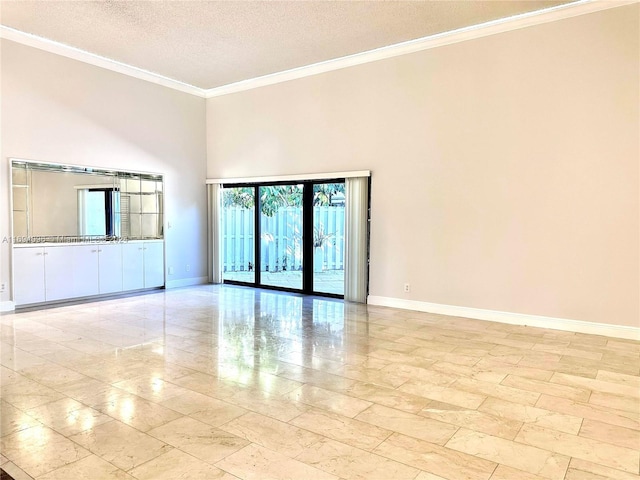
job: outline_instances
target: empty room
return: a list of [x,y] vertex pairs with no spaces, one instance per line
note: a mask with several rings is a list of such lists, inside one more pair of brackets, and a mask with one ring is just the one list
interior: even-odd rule
[[121,479],[640,480],[640,4],[637,0],[295,1],[124,1],[0,0],[0,473],[2,480]]

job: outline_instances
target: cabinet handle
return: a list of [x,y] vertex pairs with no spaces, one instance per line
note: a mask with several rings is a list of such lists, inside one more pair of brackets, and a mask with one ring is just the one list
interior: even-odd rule
[[98,249],[98,252],[102,252],[102,249]]
[[43,255],[48,255],[48,252],[44,252],[46,253],[43,253]]
[[99,250],[94,250],[96,249],[90,251],[93,253],[95,253]]
[[40,253],[36,253],[36,257],[37,256],[45,255],[43,253],[39,252]]
[[143,250],[143,248],[141,247],[139,247],[138,250]]

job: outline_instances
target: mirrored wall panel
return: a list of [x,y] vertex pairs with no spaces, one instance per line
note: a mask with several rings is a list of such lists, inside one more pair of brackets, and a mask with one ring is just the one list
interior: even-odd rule
[[163,179],[161,175],[156,175],[72,166],[12,160],[13,234],[15,243],[64,242],[95,240],[138,239],[163,239]]

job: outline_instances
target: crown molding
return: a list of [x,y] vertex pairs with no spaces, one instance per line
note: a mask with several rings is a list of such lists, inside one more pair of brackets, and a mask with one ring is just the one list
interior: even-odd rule
[[206,90],[151,72],[104,57],[73,47],[41,37],[23,32],[0,24],[0,38],[12,41],[89,64],[146,81],[200,97],[205,97]]
[[519,29],[636,3],[640,0],[578,0],[571,3],[500,19],[429,36],[360,53],[242,81],[209,89],[204,89],[54,41],[5,26],[0,24],[0,37],[15,42],[153,83],[204,98],[211,98],[253,89],[385,59]]
[[579,0],[574,2],[545,9],[521,14],[433,35],[372,50],[327,61],[255,78],[206,90],[206,98],[212,98],[306,77],[421,51],[519,29],[636,3],[640,0]]

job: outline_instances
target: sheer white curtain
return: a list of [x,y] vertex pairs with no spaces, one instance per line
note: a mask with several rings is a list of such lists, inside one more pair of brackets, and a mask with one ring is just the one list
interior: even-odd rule
[[368,274],[368,219],[369,177],[353,177],[345,179],[345,224],[346,228],[345,237],[345,278],[344,299],[353,302],[366,303],[367,298]]
[[222,213],[222,185],[218,183],[207,184],[208,203],[208,275],[210,283],[222,283],[223,279],[222,274],[222,261],[221,257],[222,247],[222,221],[221,217]]

